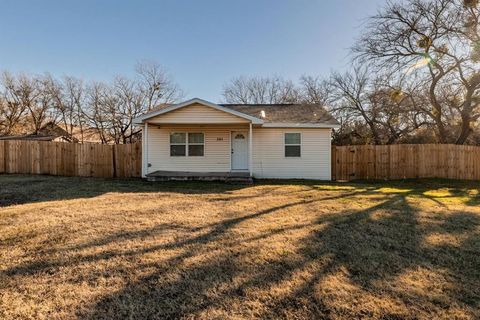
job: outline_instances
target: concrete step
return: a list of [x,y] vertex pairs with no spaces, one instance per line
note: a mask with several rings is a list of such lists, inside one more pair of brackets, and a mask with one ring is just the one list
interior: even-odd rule
[[217,181],[229,183],[240,183],[249,184],[253,183],[253,179],[248,174],[242,173],[205,173],[183,172],[167,172],[163,171],[161,172],[155,172],[147,175],[147,181],[155,182],[172,181]]

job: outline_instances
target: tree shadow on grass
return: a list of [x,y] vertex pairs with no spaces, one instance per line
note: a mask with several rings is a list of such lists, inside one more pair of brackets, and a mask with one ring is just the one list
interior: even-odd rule
[[[427,314],[448,310],[452,304],[464,310],[468,316],[479,316],[478,311],[480,276],[479,244],[480,236],[476,230],[480,224],[478,215],[466,212],[453,214],[434,228],[418,223],[418,211],[407,201],[408,193],[385,195],[385,200],[365,210],[347,211],[319,217],[315,224],[325,227],[298,240],[298,249],[295,254],[256,263],[250,261],[257,251],[244,243],[255,239],[245,239],[241,245],[232,240],[229,232],[235,224],[297,206],[309,206],[324,199],[295,202],[214,225],[208,233],[185,241],[175,242],[172,246],[185,249],[183,253],[163,263],[161,268],[154,264],[142,267],[157,268],[155,272],[127,284],[124,289],[104,297],[82,316],[93,319],[110,318],[156,318],[223,317],[227,315],[233,317],[238,313],[246,317],[271,318],[311,318],[324,319],[335,318],[341,315],[349,317],[362,316],[387,319],[415,317],[417,313]],[[399,312],[361,306],[357,308],[336,303],[326,290],[318,292],[320,284],[330,276],[334,276],[339,272],[343,273],[357,289],[394,302],[401,302],[410,307]],[[398,282],[398,278],[420,268],[432,271],[445,270],[444,281],[449,282],[449,289],[445,289],[443,300],[429,295],[428,291],[410,293],[407,287],[395,287],[387,284]],[[462,233],[467,235],[459,248],[447,244],[440,246],[425,246],[424,240],[436,227],[447,233]],[[213,243],[217,246],[223,246],[224,250],[208,257],[193,265],[185,264],[186,260],[208,253]],[[284,227],[261,235],[264,242],[279,232],[286,232]],[[273,289],[288,286],[285,293],[271,297]],[[292,281],[301,272],[308,272],[301,281]],[[298,229],[306,227],[299,224]]]
[[[139,178],[125,179],[74,177],[69,177],[38,175],[0,174],[0,208],[9,206],[50,201],[57,201],[93,198],[110,192],[125,193],[154,193],[158,192],[206,195],[219,195],[209,201],[228,201],[257,198],[267,195],[272,192],[271,188],[248,195],[240,195],[232,197],[230,193],[239,190],[246,189],[256,186],[270,186],[276,188],[288,185],[299,185],[301,181],[275,181],[261,180],[253,184],[191,181],[185,182],[149,182]],[[297,193],[312,190],[313,182],[305,181],[303,190],[292,191]],[[286,193],[290,194],[292,190]]]
[[[32,275],[43,272],[46,270],[54,270],[61,267],[67,267],[86,262],[92,262],[118,256],[126,257],[139,255],[166,249],[175,249],[194,246],[200,246],[217,241],[222,241],[222,237],[231,229],[240,223],[261,217],[289,207],[308,204],[316,202],[319,200],[301,200],[296,202],[269,208],[252,214],[233,218],[228,218],[218,223],[209,224],[199,227],[192,228],[174,223],[159,224],[151,228],[127,232],[122,231],[84,243],[77,245],[63,248],[45,249],[42,253],[56,253],[64,251],[79,250],[98,247],[120,241],[129,240],[133,240],[150,236],[157,236],[164,232],[169,231],[182,230],[193,234],[197,231],[198,235],[188,235],[175,241],[162,244],[134,250],[110,251],[103,251],[101,255],[80,255],[73,259],[57,261],[49,261],[41,260],[35,263],[27,263],[4,270],[2,273],[8,276],[21,275]],[[351,193],[330,197],[322,198],[323,201],[339,199],[356,193]],[[193,251],[192,255],[200,252]]]
[[[50,201],[57,201],[97,197],[103,194],[112,192],[123,193],[143,193],[168,192],[188,194],[215,194],[219,196],[210,201],[228,201],[259,198],[272,192],[272,189],[267,189],[252,195],[240,195],[232,197],[229,193],[239,190],[246,189],[257,186],[273,186],[277,188],[285,186],[302,186],[302,190],[287,191],[286,194],[303,192],[317,189],[319,185],[323,187],[341,188],[362,189],[372,191],[384,187],[415,188],[420,183],[425,190],[446,187],[454,187],[452,197],[463,196],[468,197],[468,205],[475,206],[480,204],[480,190],[475,182],[467,181],[455,181],[428,179],[421,180],[389,181],[359,181],[344,183],[308,180],[256,180],[254,185],[207,182],[192,181],[188,182],[174,182],[152,183],[138,178],[126,179],[71,177],[32,175],[2,174],[0,178],[0,208],[13,205]],[[477,194],[472,196],[468,191],[476,190]],[[434,196],[428,197],[440,204]]]
[[[118,257],[137,257],[160,250],[180,250],[174,256],[158,261],[145,261],[137,266],[142,276],[129,278],[122,289],[104,296],[86,310],[79,311],[78,317],[93,319],[136,319],[249,317],[264,318],[314,318],[318,319],[364,317],[389,319],[431,316],[452,306],[465,310],[465,314],[472,317],[479,316],[480,252],[479,215],[471,212],[453,212],[445,216],[424,216],[411,199],[439,200],[425,194],[428,188],[403,188],[382,193],[378,190],[384,186],[365,185],[364,191],[339,191],[337,195],[311,198],[290,202],[184,231],[183,236],[164,243],[137,249],[106,252],[90,255],[79,255],[73,259],[58,261],[43,260],[38,263],[20,265],[4,271],[4,275],[15,277],[50,272],[54,274],[60,268],[71,267],[87,262],[99,262]],[[325,201],[342,201],[378,195],[367,209],[346,209],[340,212],[327,214],[319,212],[313,222],[278,227],[246,238],[239,237],[235,227],[243,223],[256,223],[261,218],[288,213],[291,208],[315,213]],[[421,290],[412,291],[400,281],[401,277],[418,270],[426,270],[434,274],[442,271],[442,280],[449,284],[442,291],[442,299]],[[135,232],[123,232],[103,237],[66,249],[75,250],[99,247],[123,239],[134,239],[156,235],[183,227],[175,224],[166,224]],[[269,242],[274,236],[300,230],[307,230],[297,241],[294,252],[264,257],[258,255],[258,249],[255,245],[262,241]],[[409,307],[399,311],[375,307],[375,301],[363,305],[360,297],[367,294]],[[431,244],[425,239],[436,233],[461,236],[461,244],[444,243]],[[353,288],[348,294],[354,297],[349,299],[339,295],[342,289],[328,279],[342,274]]]
[[121,179],[74,177],[40,176],[14,175],[0,175],[0,208],[6,206],[49,201],[57,201],[96,197],[109,192],[134,193],[177,192],[188,194],[220,194],[251,187],[252,185],[240,184],[189,182],[173,182],[153,183],[145,181],[141,179]]

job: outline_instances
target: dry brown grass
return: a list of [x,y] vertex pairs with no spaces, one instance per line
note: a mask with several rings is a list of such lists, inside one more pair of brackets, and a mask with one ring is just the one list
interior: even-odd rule
[[110,319],[180,318],[231,319],[242,318],[341,319],[362,318],[385,319],[480,318],[480,200],[478,183],[433,181],[356,184],[284,182],[264,182],[251,186],[239,186],[197,183],[181,184],[151,184],[137,180],[127,181],[50,177],[0,176],[0,317],[6,319],[56,319],[65,318]]

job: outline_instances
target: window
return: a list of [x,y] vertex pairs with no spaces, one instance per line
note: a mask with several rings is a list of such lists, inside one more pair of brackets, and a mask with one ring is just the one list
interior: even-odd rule
[[170,156],[174,157],[179,156],[186,156],[186,133],[171,133],[170,136]]
[[285,157],[300,157],[301,155],[301,134],[299,133],[285,133],[284,137],[285,149]]
[[202,133],[188,133],[188,156],[204,156],[204,134]]
[[185,156],[204,156],[204,133],[170,133],[170,156],[174,157]]

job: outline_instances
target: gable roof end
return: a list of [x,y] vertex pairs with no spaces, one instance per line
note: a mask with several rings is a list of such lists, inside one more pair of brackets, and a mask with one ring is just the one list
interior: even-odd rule
[[170,106],[157,110],[149,112],[134,119],[133,122],[135,124],[142,124],[144,121],[157,116],[197,103],[206,106],[210,107],[214,109],[228,113],[250,121],[254,124],[263,124],[263,120],[258,118],[235,110],[197,98],[194,98],[178,104],[174,104]]

